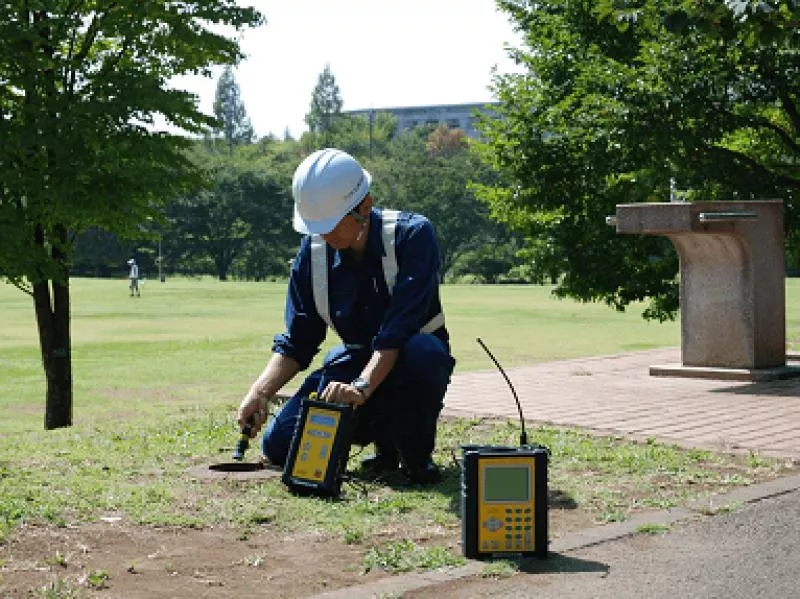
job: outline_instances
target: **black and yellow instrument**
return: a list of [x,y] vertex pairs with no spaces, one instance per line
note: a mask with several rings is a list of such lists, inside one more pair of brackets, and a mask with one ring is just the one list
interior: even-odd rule
[[548,456],[546,448],[534,447],[463,446],[462,451],[461,504],[462,518],[462,544],[464,556],[471,558],[480,558],[512,553],[543,558],[547,556],[547,470]]
[[352,406],[316,401],[317,393],[312,393],[302,400],[297,426],[292,440],[281,480],[292,490],[298,493],[334,497],[339,495],[348,459],[354,422],[354,411]]
[[470,445],[462,446],[461,485],[462,551],[466,557],[479,559],[513,554],[546,558],[548,549],[548,492],[547,473],[549,453],[544,446],[528,444],[520,402],[505,372],[479,337],[477,340],[503,374],[516,400],[520,416],[521,430],[520,447]]

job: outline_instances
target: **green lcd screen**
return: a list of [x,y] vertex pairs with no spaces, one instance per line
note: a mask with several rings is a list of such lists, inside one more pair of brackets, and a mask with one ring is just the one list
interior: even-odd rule
[[530,468],[526,466],[516,466],[500,465],[496,466],[486,465],[484,469],[484,502],[526,502],[530,500]]

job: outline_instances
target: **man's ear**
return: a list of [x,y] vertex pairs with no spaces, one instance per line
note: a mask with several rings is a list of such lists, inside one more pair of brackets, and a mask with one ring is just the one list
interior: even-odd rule
[[359,206],[359,213],[364,217],[368,216],[370,212],[373,205],[373,200],[371,194],[367,194],[362,201]]

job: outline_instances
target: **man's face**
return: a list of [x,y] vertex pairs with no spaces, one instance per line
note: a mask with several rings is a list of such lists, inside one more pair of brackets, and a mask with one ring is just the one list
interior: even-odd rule
[[321,235],[325,242],[336,250],[341,250],[350,248],[355,241],[361,228],[352,214],[347,214],[336,226],[331,232]]

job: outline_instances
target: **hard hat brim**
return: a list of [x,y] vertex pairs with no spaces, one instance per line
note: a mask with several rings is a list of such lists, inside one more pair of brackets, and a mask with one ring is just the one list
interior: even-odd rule
[[341,213],[327,219],[313,221],[303,219],[299,212],[295,202],[293,217],[293,227],[298,233],[305,234],[325,234],[330,233],[347,214],[354,208],[363,201],[370,189],[372,180],[370,174],[366,169],[362,169],[364,176],[359,189],[353,195],[354,201],[347,205]]

